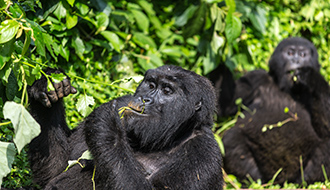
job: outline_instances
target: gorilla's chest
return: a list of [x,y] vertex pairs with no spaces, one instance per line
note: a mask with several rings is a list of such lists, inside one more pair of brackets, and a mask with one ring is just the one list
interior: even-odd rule
[[137,152],[136,154],[135,152],[135,157],[144,168],[146,172],[147,176],[147,178],[151,176],[151,175],[159,170],[168,160],[168,154],[162,152],[152,153],[144,154],[146,153],[141,153]]

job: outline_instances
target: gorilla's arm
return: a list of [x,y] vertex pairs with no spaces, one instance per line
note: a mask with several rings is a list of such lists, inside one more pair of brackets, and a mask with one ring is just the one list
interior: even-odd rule
[[207,189],[211,190],[216,189],[221,189],[222,185],[222,175],[217,171],[221,171],[221,154],[216,142],[213,138],[213,134],[206,131],[204,132],[196,132],[185,142],[170,151],[170,160],[151,176],[150,180],[156,189],[185,189],[194,190]]
[[[312,117],[312,123],[316,132],[322,138],[330,136],[330,89],[329,85],[320,73],[314,69],[309,67],[304,67],[295,71],[294,76],[296,85],[293,87],[292,92],[293,96],[299,101],[304,102]],[[310,97],[306,100],[305,96]]]
[[96,181],[102,184],[95,184],[102,189],[130,189],[143,190],[152,189],[152,187],[148,180],[146,180],[143,167],[140,164],[134,157],[133,152],[127,140],[126,133],[120,120],[118,112],[118,108],[128,104],[127,103],[130,96],[122,97],[102,105],[96,109],[86,118],[85,129],[86,141],[90,151],[94,157],[96,168]]
[[[66,123],[65,116],[65,111],[62,98],[72,93],[76,93],[76,89],[71,86],[69,78],[65,79],[59,83],[55,84],[54,83],[55,91],[48,92],[47,87],[47,80],[45,76],[42,76],[41,79],[35,81],[33,85],[28,87],[28,92],[30,104],[30,112],[31,114],[41,126],[41,132],[38,137],[32,140],[29,146],[29,152],[32,171],[34,171],[34,176],[35,182],[39,184],[42,187],[48,183],[48,181],[63,171],[67,165],[67,161],[68,159],[70,146],[69,145],[68,138],[71,133]],[[61,73],[61,71],[53,69],[47,69],[46,74],[57,73]]]

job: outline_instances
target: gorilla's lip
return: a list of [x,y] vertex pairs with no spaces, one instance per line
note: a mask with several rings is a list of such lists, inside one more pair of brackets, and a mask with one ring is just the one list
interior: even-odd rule
[[137,104],[130,102],[128,105],[128,107],[131,109],[127,109],[126,108],[125,113],[126,111],[131,112],[136,114],[145,116],[149,114],[144,113],[145,107],[145,105]]

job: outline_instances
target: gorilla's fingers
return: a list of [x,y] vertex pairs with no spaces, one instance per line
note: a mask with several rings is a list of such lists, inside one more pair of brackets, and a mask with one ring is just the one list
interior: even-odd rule
[[47,93],[41,92],[39,95],[39,96],[38,100],[46,107],[50,108],[51,107],[51,103],[47,95],[45,94]]
[[53,103],[57,102],[59,97],[58,96],[56,92],[54,91],[49,91],[47,94],[50,101]]
[[71,88],[72,88],[70,84],[70,80],[69,79],[65,79],[61,82],[63,83],[63,88],[64,96],[68,96],[71,92]]
[[69,89],[71,89],[71,93],[74,94],[78,93],[77,92],[77,91],[74,87],[70,86],[72,87]]
[[58,98],[63,98],[64,97],[63,86],[62,82],[58,82],[60,83],[54,83],[54,85]]

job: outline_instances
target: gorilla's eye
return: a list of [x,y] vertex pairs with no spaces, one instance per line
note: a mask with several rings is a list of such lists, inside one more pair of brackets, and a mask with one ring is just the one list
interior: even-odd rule
[[293,54],[293,51],[289,51],[286,53],[290,56],[294,55]]
[[164,88],[163,89],[163,93],[167,95],[167,94],[171,94],[173,92],[171,88],[167,87],[166,87]]
[[149,83],[149,87],[150,89],[154,89],[156,87],[155,83],[151,83],[153,82]]

